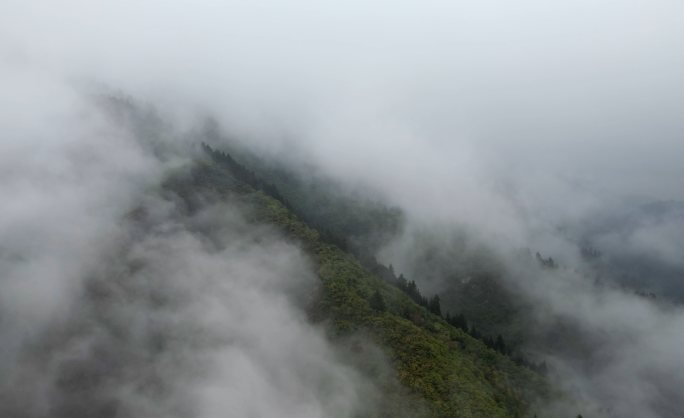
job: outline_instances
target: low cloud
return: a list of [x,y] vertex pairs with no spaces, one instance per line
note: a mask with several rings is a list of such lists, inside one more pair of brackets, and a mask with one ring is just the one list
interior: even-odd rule
[[[8,153],[2,185],[5,196],[0,237],[2,282],[0,296],[1,338],[0,411],[7,417],[136,416],[261,416],[348,417],[377,407],[376,387],[345,359],[344,350],[330,345],[322,329],[311,326],[304,310],[317,279],[309,258],[270,227],[248,224],[237,206],[226,204],[208,207],[190,218],[159,193],[159,184],[169,170],[176,171],[184,164],[180,155],[157,158],[158,146],[147,144],[148,137],[136,135],[139,120],[112,119],[91,102],[83,102],[88,116],[64,111],[56,124],[47,113],[34,115],[44,124],[35,136],[19,134],[15,137],[50,145],[31,152]],[[168,138],[170,150],[179,139]],[[60,131],[60,120],[68,128]]]
[[[567,7],[533,2],[480,4],[352,2],[334,6],[298,1],[281,4],[266,0],[254,2],[200,3],[120,2],[105,5],[75,0],[57,4],[42,1],[9,3],[0,18],[0,83],[3,93],[0,117],[0,267],[1,363],[8,366],[1,387],[43,395],[31,408],[39,417],[59,395],[54,382],[35,376],[71,376],[70,359],[81,358],[100,366],[96,347],[115,340],[135,359],[146,358],[151,349],[134,339],[112,337],[102,322],[126,323],[126,305],[135,313],[146,297],[134,294],[120,306],[104,308],[103,318],[86,327],[82,321],[100,308],[82,289],[89,282],[145,290],[143,275],[153,283],[170,283],[163,296],[189,311],[177,329],[182,334],[196,331],[215,343],[200,346],[206,363],[187,365],[171,359],[192,344],[180,338],[163,373],[177,373],[188,386],[167,388],[149,398],[132,390],[133,377],[96,385],[141,398],[129,404],[102,407],[161,414],[182,403],[179,414],[191,413],[196,405],[183,399],[205,399],[201,405],[221,405],[216,388],[260,387],[269,392],[283,387],[275,382],[295,380],[291,395],[303,403],[293,404],[290,395],[251,407],[305,414],[353,411],[357,392],[332,385],[341,397],[322,395],[311,387],[326,387],[331,376],[338,382],[355,382],[354,373],[339,365],[313,375],[301,372],[297,345],[283,346],[292,367],[277,375],[261,366],[282,358],[267,336],[225,326],[212,316],[237,316],[254,328],[270,326],[260,315],[245,320],[246,301],[264,304],[270,318],[312,344],[315,362],[331,358],[320,336],[303,324],[288,299],[263,290],[264,281],[241,282],[250,270],[274,284],[282,269],[292,278],[307,278],[304,258],[286,244],[213,248],[158,202],[148,206],[162,214],[151,235],[131,238],[120,220],[153,190],[167,169],[183,161],[159,161],[157,146],[143,147],[126,121],[108,122],[82,94],[120,89],[142,101],[151,102],[183,131],[210,114],[232,135],[262,153],[310,162],[344,183],[381,191],[388,202],[402,206],[408,218],[406,241],[387,250],[387,261],[396,263],[418,231],[464,229],[498,253],[526,245],[573,269],[582,263],[578,250],[591,217],[626,200],[684,199],[682,186],[683,78],[681,5],[666,1],[576,2]],[[594,338],[601,368],[593,373],[578,372],[573,362],[558,363],[581,393],[615,405],[621,412],[667,417],[676,413],[681,359],[674,349],[683,333],[679,313],[613,290],[598,291],[570,273],[546,274],[523,269],[510,277],[525,295]],[[643,221],[628,231],[591,235],[598,250],[645,254],[674,265],[681,262],[680,219],[660,222]],[[236,261],[232,277],[245,287],[233,306],[225,307],[212,298],[225,290],[222,257]],[[61,341],[42,364],[22,368],[38,355],[24,352],[25,344],[53,347],[52,338]],[[112,271],[126,266],[134,251],[145,262],[134,272],[98,271],[105,258]],[[243,386],[223,376],[233,366],[250,375]],[[207,293],[189,290],[180,271],[207,289]],[[161,328],[175,330],[174,315],[161,317]],[[111,399],[113,391],[93,389],[93,398]],[[118,254],[117,240],[130,241],[132,247]],[[199,378],[203,369],[214,372],[214,383]],[[197,277],[188,266],[213,266]],[[240,231],[247,242],[262,232]],[[82,347],[75,328],[87,327]],[[78,405],[63,397],[65,412]],[[193,311],[204,305],[213,308],[204,315]]]

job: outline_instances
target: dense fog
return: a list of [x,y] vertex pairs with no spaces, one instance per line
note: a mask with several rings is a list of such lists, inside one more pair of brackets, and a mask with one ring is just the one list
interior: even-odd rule
[[[350,416],[373,407],[373,383],[359,374],[306,318],[304,304],[317,279],[301,249],[264,227],[247,226],[238,207],[211,207],[190,217],[158,192],[167,173],[181,169],[192,155],[193,132],[208,117],[216,119],[227,137],[265,159],[276,159],[302,174],[304,165],[365,196],[401,207],[408,217],[404,234],[377,255],[433,292],[442,292],[461,279],[458,264],[442,270],[420,265],[425,243],[439,247],[441,260],[458,260],[458,252],[486,247],[502,265],[501,283],[533,309],[528,318],[537,330],[538,345],[526,348],[555,367],[551,379],[593,410],[604,408],[622,417],[681,416],[684,316],[678,304],[684,297],[682,222],[684,131],[684,5],[669,1],[582,1],[560,6],[537,1],[476,3],[355,1],[335,4],[260,1],[246,2],[8,2],[0,17],[0,284],[0,410],[6,416]],[[114,117],[92,97],[119,95],[150,109],[150,119],[139,126]],[[550,271],[514,254],[521,247],[554,259],[561,267]],[[588,246],[603,252],[600,278],[580,251]],[[580,341],[544,339],[561,323]],[[657,300],[632,294],[634,290],[656,293]]]

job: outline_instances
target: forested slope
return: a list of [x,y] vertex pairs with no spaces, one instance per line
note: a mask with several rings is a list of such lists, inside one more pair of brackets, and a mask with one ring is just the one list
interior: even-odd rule
[[[192,166],[172,174],[164,184],[164,190],[179,198],[189,213],[197,211],[203,204],[227,200],[241,204],[253,222],[266,222],[276,226],[312,256],[321,285],[313,289],[309,311],[310,319],[326,327],[332,340],[345,345],[353,336],[362,336],[379,346],[388,358],[393,371],[380,380],[389,398],[402,399],[402,412],[409,411],[416,416],[425,415],[439,417],[502,417],[545,416],[544,405],[559,399],[560,395],[541,377],[527,368],[517,366],[510,358],[491,349],[417,303],[406,293],[386,282],[360,263],[352,254],[346,253],[335,245],[323,241],[319,232],[302,222],[289,202],[266,195],[275,193],[267,185],[258,190],[235,177],[229,166],[212,161],[208,157],[194,159]],[[396,377],[412,396],[401,396],[401,389],[391,385]],[[351,352],[363,357],[364,347],[352,347]],[[395,416],[389,402],[384,416]]]
[[[513,294],[502,284],[503,262],[483,246],[472,247],[465,235],[461,234],[445,239],[427,235],[414,236],[416,242],[408,257],[413,270],[410,278],[397,277],[391,264],[387,266],[377,261],[375,257],[382,247],[399,238],[404,228],[404,215],[400,208],[387,206],[379,201],[352,195],[334,180],[315,174],[304,175],[279,161],[264,160],[221,136],[218,126],[209,122],[199,137],[214,143],[225,144],[236,156],[224,150],[214,149],[203,143],[203,155],[230,171],[235,177],[279,201],[302,221],[317,231],[322,242],[334,245],[355,257],[362,265],[384,280],[407,293],[416,303],[439,315],[443,315],[448,322],[500,352],[513,355],[517,362],[543,372],[545,365],[532,363],[519,350],[527,335],[524,310],[529,308],[518,295]],[[438,295],[422,294],[418,285],[434,288]],[[441,283],[436,291],[435,281]]]

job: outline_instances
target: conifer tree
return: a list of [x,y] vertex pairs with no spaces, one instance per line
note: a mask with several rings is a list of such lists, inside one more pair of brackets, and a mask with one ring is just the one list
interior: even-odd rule
[[430,300],[428,306],[429,311],[432,313],[441,317],[441,308],[440,304],[441,300],[437,294],[432,298]]
[[404,274],[400,274],[400,275],[397,279],[397,287],[404,292],[407,292],[408,290],[408,284],[406,278],[402,275]]
[[414,280],[408,282],[407,289],[407,294],[417,303],[421,302],[420,301],[420,293],[417,288],[416,284]]
[[464,313],[460,313],[459,316],[454,318],[455,326],[462,329],[465,333],[468,333],[468,325],[467,320],[463,314]]

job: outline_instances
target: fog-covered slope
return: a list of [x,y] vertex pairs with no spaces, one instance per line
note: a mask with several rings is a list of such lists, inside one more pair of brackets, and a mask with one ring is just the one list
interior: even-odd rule
[[[250,176],[227,163],[214,161],[215,154],[195,141],[179,143],[172,130],[148,111],[122,99],[106,98],[104,115],[120,125],[128,136],[131,155],[138,155],[151,170],[142,188],[123,190],[129,198],[111,218],[93,217],[107,227],[98,240],[103,245],[76,257],[57,257],[61,244],[44,245],[41,257],[4,240],[1,337],[3,341],[1,382],[2,415],[10,417],[246,416],[427,416],[508,417],[529,416],[549,410],[563,397],[542,378],[452,326],[360,264],[354,256],[323,240],[320,234],[303,223],[267,183],[255,182],[259,191],[235,175]],[[59,305],[45,306],[46,316],[31,318],[32,327],[26,326],[26,308],[38,302],[41,290],[31,293],[20,278],[33,270],[30,282],[65,294]],[[59,282],[52,271],[36,271],[46,257],[53,257],[58,266],[82,262]],[[65,240],[64,232],[89,229],[65,212],[52,236]],[[114,146],[98,156],[105,163],[118,148]],[[59,183],[66,190],[77,191],[69,178]]]
[[[418,223],[409,216],[409,227],[376,254],[381,263],[374,258],[360,258],[362,264],[390,284],[404,291],[417,303],[432,312],[450,313],[453,325],[464,330],[496,351],[503,352],[496,335],[503,334],[507,354],[519,364],[524,364],[540,371],[558,386],[580,399],[579,408],[593,415],[641,416],[647,414],[674,416],[681,405],[675,392],[670,389],[679,380],[668,367],[680,368],[679,356],[671,351],[672,343],[680,338],[681,310],[651,297],[641,282],[625,287],[620,280],[620,266],[605,262],[606,254],[591,247],[588,242],[571,236],[568,226],[556,227],[556,244],[531,249],[508,247],[497,243],[474,228],[462,224]],[[255,158],[251,164],[276,179],[276,175]],[[467,327],[453,317],[465,313]],[[336,192],[334,188],[317,192],[334,196]],[[439,309],[433,306],[434,294],[439,296]],[[410,289],[417,284],[420,294]]]
[[[683,317],[679,309],[596,279],[604,267],[578,256],[576,265],[559,264],[572,259],[502,246],[464,225],[422,224],[365,191],[357,195],[332,178],[319,180],[279,162],[265,162],[255,155],[226,152],[233,146],[216,125],[213,148],[205,144],[207,133],[194,128],[182,133],[151,108],[120,97],[98,97],[88,103],[98,121],[67,146],[25,157],[39,184],[50,179],[54,192],[45,194],[20,175],[3,184],[18,205],[39,197],[44,202],[28,217],[7,207],[2,245],[3,279],[0,336],[4,342],[0,377],[3,414],[11,417],[228,416],[386,416],[483,417],[644,416],[675,417],[679,407],[679,353],[672,350]],[[46,219],[43,228],[35,228],[35,219]]]
[[572,235],[583,248],[593,247],[602,253],[593,263],[602,280],[627,286],[636,290],[655,294],[659,297],[678,303],[684,302],[684,262],[682,258],[684,251],[684,202],[674,201],[650,201],[636,203],[630,202],[589,214],[580,222],[567,225],[567,233]]

